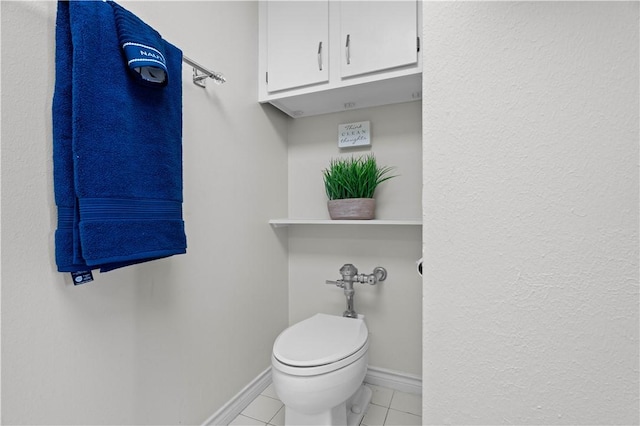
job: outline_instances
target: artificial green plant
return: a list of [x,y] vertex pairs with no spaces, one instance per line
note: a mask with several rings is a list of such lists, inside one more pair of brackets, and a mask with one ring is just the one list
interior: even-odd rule
[[387,166],[378,166],[374,154],[369,154],[358,157],[349,157],[332,159],[328,168],[323,170],[323,176],[326,193],[330,201],[331,200],[353,198],[373,198],[377,186],[381,183],[396,176],[391,174],[395,167]]

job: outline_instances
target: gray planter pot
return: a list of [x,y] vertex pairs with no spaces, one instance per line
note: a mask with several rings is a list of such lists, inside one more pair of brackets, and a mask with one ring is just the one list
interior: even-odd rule
[[328,200],[328,208],[331,219],[336,220],[370,220],[375,218],[375,199],[371,198],[355,198],[351,199]]

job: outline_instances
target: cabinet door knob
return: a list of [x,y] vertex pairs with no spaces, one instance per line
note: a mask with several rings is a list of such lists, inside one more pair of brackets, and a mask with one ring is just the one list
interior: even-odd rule
[[346,39],[345,52],[346,50],[346,61],[349,66],[350,62],[350,34],[347,34]]
[[318,66],[320,71],[322,71],[322,41],[320,41],[318,47],[318,54],[317,52],[318,60]]

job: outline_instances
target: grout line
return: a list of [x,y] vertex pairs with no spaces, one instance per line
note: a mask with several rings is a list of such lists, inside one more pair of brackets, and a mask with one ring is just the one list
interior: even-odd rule
[[276,412],[266,423],[269,424],[278,414],[284,407],[284,404],[283,406],[279,408]]
[[389,398],[388,406],[386,408],[385,417],[383,422],[383,426],[386,426],[387,421],[390,410],[391,405],[393,401],[394,395],[395,397],[395,390],[393,390],[391,396],[390,400]]
[[276,401],[283,402],[280,399],[276,398],[273,397],[268,395],[262,394],[260,394],[260,395],[271,399]]
[[245,417],[250,418],[259,422],[266,424],[268,423],[263,420],[255,418],[243,413],[241,413],[240,415]]
[[394,390],[392,394],[392,396],[389,402],[389,407],[390,409],[393,403],[393,399],[394,401],[396,391]]

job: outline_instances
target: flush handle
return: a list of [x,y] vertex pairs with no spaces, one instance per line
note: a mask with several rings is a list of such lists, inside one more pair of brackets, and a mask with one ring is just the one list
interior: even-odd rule
[[344,288],[344,281],[342,280],[333,281],[329,280],[326,280],[325,284],[334,285],[338,286],[336,287]]
[[348,66],[350,63],[350,34],[347,34],[346,39],[345,49],[346,55],[346,62]]

